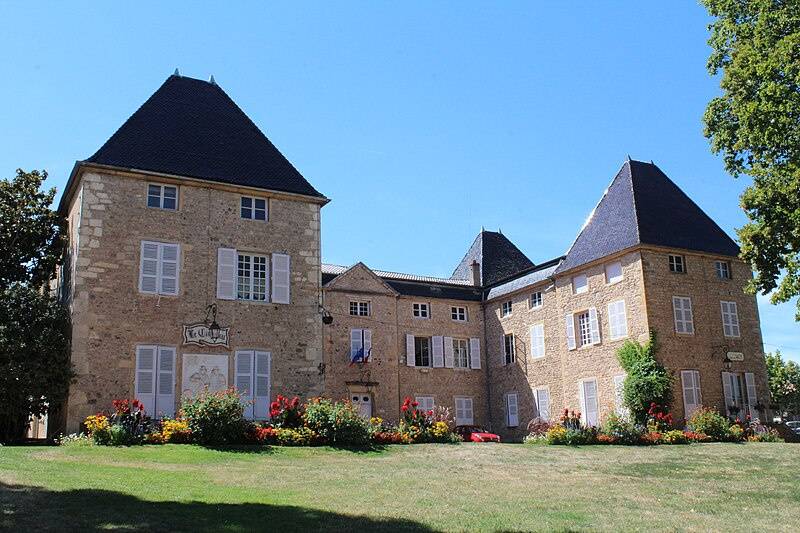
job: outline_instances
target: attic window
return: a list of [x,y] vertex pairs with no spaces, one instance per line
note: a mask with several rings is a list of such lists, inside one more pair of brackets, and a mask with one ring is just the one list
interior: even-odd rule
[[152,184],[148,184],[147,207],[156,208],[167,210],[177,210],[177,187],[173,186]]
[[581,274],[572,278],[573,292],[575,294],[580,294],[588,292],[588,279],[585,274]]
[[730,263],[726,261],[715,261],[715,268],[716,274],[719,279],[727,280],[731,279],[731,270]]
[[241,199],[241,207],[240,212],[241,218],[246,219],[265,221],[267,220],[267,200],[263,198],[256,198],[243,196]]
[[512,301],[507,301],[502,303],[501,310],[501,316],[504,317],[510,316],[512,313]]
[[686,273],[686,269],[685,260],[684,256],[680,255],[674,255],[670,254],[668,257],[669,264],[669,268],[670,272],[677,273]]
[[350,315],[355,316],[370,316],[370,302],[366,301],[350,301]]
[[429,305],[426,303],[413,303],[412,307],[413,313],[414,318],[424,318],[426,319],[430,317],[429,309]]

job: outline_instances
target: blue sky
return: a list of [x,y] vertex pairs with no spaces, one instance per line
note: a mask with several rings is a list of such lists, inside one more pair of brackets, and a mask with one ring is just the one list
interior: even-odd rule
[[[244,3],[228,4],[141,2],[122,8],[103,3],[10,3],[0,0],[0,69],[4,81],[0,86],[0,176],[11,177],[16,167],[48,169],[52,185],[61,189],[75,160],[90,156],[177,66],[187,76],[206,78],[211,74],[309,180],[333,201],[323,209],[323,260],[346,265],[360,260],[375,268],[448,277],[481,227],[501,230],[537,263],[562,254],[626,157],[654,161],[729,233],[746,221],[737,201],[748,180],[728,177],[702,134],[701,116],[707,101],[719,90],[706,71],[708,17],[696,1],[563,4],[522,2],[485,5],[437,2]],[[766,350],[781,349],[800,362],[800,341],[792,305],[772,306],[759,297]]]

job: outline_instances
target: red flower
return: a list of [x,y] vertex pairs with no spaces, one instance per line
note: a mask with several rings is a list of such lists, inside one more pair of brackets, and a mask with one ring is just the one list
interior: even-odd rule
[[412,406],[416,408],[419,404],[417,401],[413,401],[411,404]]
[[406,412],[408,409],[408,405],[405,404],[405,403],[401,406],[401,410],[404,412]]
[[433,416],[433,410],[429,410],[428,412],[428,416]]

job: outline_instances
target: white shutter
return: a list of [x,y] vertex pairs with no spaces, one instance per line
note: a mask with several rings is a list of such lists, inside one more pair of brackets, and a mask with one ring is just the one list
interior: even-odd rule
[[350,336],[351,345],[350,356],[349,361],[353,361],[354,358],[358,352],[363,346],[362,329],[351,329]]
[[365,359],[371,356],[371,349],[372,333],[370,329],[363,329],[363,339],[364,355]]
[[166,295],[174,295],[178,294],[179,280],[179,264],[180,248],[178,244],[170,244],[162,243],[159,247],[159,254],[160,258],[159,265],[159,286],[158,293]]
[[731,378],[732,374],[728,372],[722,372],[722,376],[724,399],[724,405],[722,411],[727,415],[729,411],[729,406],[733,405],[733,399],[731,385]]
[[411,334],[406,334],[406,352],[407,366],[414,367],[415,365],[415,347],[414,336]]
[[578,382],[579,394],[579,406],[581,417],[581,423],[585,425],[586,423],[586,410],[587,412],[584,394],[584,383],[581,381]]
[[598,407],[597,384],[596,380],[587,380],[583,382],[583,396],[585,407],[582,416],[584,419],[587,426],[597,426],[598,422]]
[[689,419],[696,409],[701,405],[699,377],[699,372],[692,370],[683,370],[681,373],[681,380],[682,384],[685,419]]
[[274,253],[272,255],[272,302],[277,303],[286,304],[290,304],[290,255]]
[[235,354],[235,386],[239,393],[242,401],[245,405],[244,412],[244,417],[250,419],[254,418],[254,410],[253,401],[254,397],[253,390],[253,363],[254,351],[237,351]]
[[444,347],[444,366],[447,368],[454,368],[454,358],[453,339],[450,337],[443,337]]
[[217,298],[225,300],[235,300],[237,295],[236,290],[236,280],[238,255],[236,249],[226,248],[218,248],[217,275]]
[[507,423],[508,427],[516,427],[519,425],[518,398],[516,393],[510,393],[506,395],[507,417]]
[[545,389],[536,389],[536,395],[537,411],[538,415],[537,416],[545,420],[550,420],[549,403],[549,390]]
[[617,375],[613,377],[613,381],[615,397],[615,411],[618,416],[627,418],[629,414],[629,411],[625,405],[624,400],[624,388],[625,374],[621,375]]
[[432,339],[433,345],[432,349],[433,357],[433,367],[440,368],[444,366],[443,340],[443,336],[433,336]]
[[566,330],[568,349],[571,350],[575,350],[577,346],[576,344],[575,331],[574,318],[574,314],[566,314],[565,321]]
[[136,364],[135,395],[138,400],[143,403],[146,413],[151,416],[155,414],[155,391],[157,348],[156,346],[137,346],[136,351]]
[[471,425],[474,423],[473,406],[473,402],[472,398],[463,398],[464,421],[466,425]]
[[544,324],[538,324],[531,326],[530,331],[531,355],[535,358],[543,357],[545,354]]
[[173,417],[175,412],[175,363],[176,349],[173,347],[158,347],[157,393],[155,411],[149,414],[153,417]]
[[141,241],[140,262],[139,289],[141,293],[150,293],[154,294],[158,292],[158,284],[159,244],[153,242]]
[[745,373],[745,381],[747,392],[747,401],[749,413],[752,419],[758,418],[758,413],[754,406],[758,403],[757,398],[755,379],[753,373]]
[[269,407],[271,395],[271,352],[255,351],[254,354],[254,401],[253,412],[254,418],[261,420],[269,418]]
[[590,325],[591,335],[591,341],[593,345],[599,344],[601,340],[599,324],[597,311],[595,307],[591,307],[589,310]]
[[729,305],[731,325],[732,337],[740,337],[740,329],[738,317],[738,308],[736,302],[730,302]]
[[481,367],[480,338],[470,338],[469,344],[470,350],[470,364],[472,369],[480,369]]

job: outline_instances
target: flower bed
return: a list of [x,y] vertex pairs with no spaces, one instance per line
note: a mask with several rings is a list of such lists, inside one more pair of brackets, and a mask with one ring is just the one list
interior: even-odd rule
[[279,395],[270,405],[270,420],[266,422],[255,422],[244,419],[245,405],[234,388],[219,392],[204,394],[184,400],[178,417],[174,419],[153,420],[145,413],[144,406],[137,400],[117,400],[113,402],[114,412],[91,415],[84,420],[85,434],[66,436],[61,442],[72,444],[123,445],[181,443],[197,443],[207,445],[246,444],[289,446],[303,446],[322,445],[363,447],[373,444],[410,444],[428,442],[460,442],[460,438],[453,432],[454,422],[449,410],[445,408],[424,412],[418,409],[418,403],[407,397],[402,406],[402,419],[395,425],[386,423],[380,418],[364,419],[350,402],[313,398],[302,404],[297,397],[290,399]]

